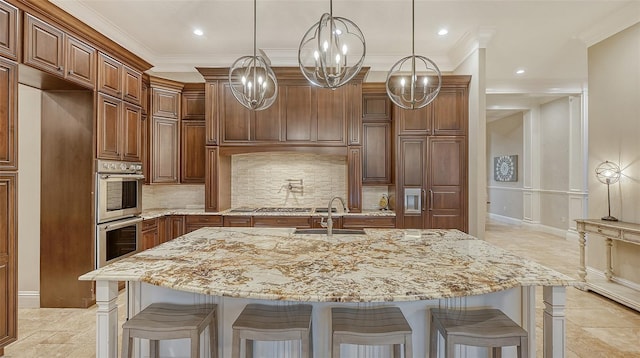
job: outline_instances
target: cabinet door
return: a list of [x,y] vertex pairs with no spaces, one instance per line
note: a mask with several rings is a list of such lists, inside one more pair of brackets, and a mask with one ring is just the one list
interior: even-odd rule
[[392,184],[391,173],[391,121],[384,122],[367,122],[363,123],[363,184]]
[[205,94],[204,90],[200,91],[183,91],[182,96],[182,104],[181,109],[182,113],[181,118],[183,120],[205,120]]
[[283,111],[281,98],[279,95],[273,104],[268,108],[264,110],[254,112],[252,118],[252,127],[251,125],[252,140],[260,142],[279,142],[281,139],[281,120],[283,117]]
[[310,142],[316,135],[314,126],[315,118],[314,118],[316,111],[312,108],[316,106],[315,89],[310,85],[291,85],[283,86],[283,90],[281,94],[285,96],[286,100],[284,111],[284,132],[283,137],[287,141],[303,141]]
[[15,60],[18,58],[18,23],[17,19],[18,13],[18,9],[4,1],[0,1],[0,55]]
[[123,65],[118,61],[102,53],[99,53],[98,58],[98,91],[100,91],[109,94],[118,98],[122,98],[122,91]]
[[123,120],[122,147],[122,159],[126,161],[133,161],[138,162],[142,160],[142,111],[140,107],[132,105],[128,103],[124,103]]
[[348,182],[348,201],[347,205],[350,212],[359,213],[362,209],[362,148],[358,146],[348,148],[347,158]]
[[205,167],[206,163],[205,152],[206,143],[205,134],[205,121],[191,121],[181,121],[181,145],[182,149],[181,162],[181,183],[205,183]]
[[127,66],[123,66],[123,81],[122,85],[123,89],[123,93],[122,98],[124,100],[137,105],[140,105],[142,100],[142,74],[139,72]]
[[391,116],[391,102],[387,95],[381,94],[363,94],[363,113],[362,118],[369,121],[374,120],[390,120]]
[[422,108],[413,110],[403,109],[393,105],[394,120],[397,124],[397,135],[431,135],[432,129],[433,103]]
[[426,194],[425,181],[427,145],[425,137],[398,137],[398,158],[396,188],[397,186],[396,199],[397,223],[399,228],[412,228],[421,229],[426,227],[425,220],[425,198]]
[[67,57],[66,62],[66,70],[65,77],[67,79],[88,87],[94,89],[96,84],[96,56],[97,52],[96,49],[79,40],[69,36],[66,36],[65,45]]
[[185,231],[185,225],[184,216],[180,215],[173,215],[166,218],[166,230],[167,240],[172,240],[180,236],[184,235]]
[[179,119],[179,103],[180,95],[178,92],[157,88],[152,88],[152,115],[162,117],[175,119]]
[[468,121],[467,92],[466,88],[443,88],[433,102],[433,131],[435,135],[467,135]]
[[346,145],[346,126],[347,110],[346,106],[347,100],[347,96],[351,87],[346,85],[334,90],[321,88],[317,89],[317,116],[316,137],[318,143],[327,144]]
[[99,93],[97,97],[98,101],[97,127],[97,157],[101,159],[113,159],[117,160],[121,159],[120,144],[121,123],[122,109],[122,101],[118,99]]
[[16,207],[17,201],[16,184],[17,174],[0,174],[0,351],[5,346],[16,340],[17,332],[17,249],[17,216]]
[[46,71],[62,76],[64,73],[63,62],[64,64],[64,45],[63,40],[64,34],[61,30],[38,19],[26,13],[25,32],[25,54],[24,63],[40,69]]
[[152,248],[156,246],[160,243],[159,241],[157,228],[152,229],[141,232],[141,236],[142,234],[141,250],[146,250]]
[[204,227],[221,227],[223,224],[223,219],[221,215],[185,215],[185,233],[188,233]]
[[230,87],[228,84],[223,84],[221,89],[219,105],[220,103],[220,114],[222,119],[221,126],[222,144],[230,143],[247,142],[250,140],[250,129],[251,111],[240,104],[234,97]]
[[467,222],[466,218],[467,204],[466,192],[467,180],[466,139],[462,137],[429,137],[428,180],[428,197],[427,201],[428,223],[428,228],[456,229],[467,232]]
[[17,132],[17,114],[16,116],[18,83],[17,74],[17,65],[12,62],[0,58],[0,170],[17,170],[17,141],[18,137]]
[[[214,212],[218,211],[221,204],[219,201],[219,179],[222,179],[219,169],[220,160],[219,155],[219,147],[206,146],[205,187],[205,211]],[[228,184],[230,189],[231,182],[229,182]]]
[[170,119],[159,117],[152,117],[151,148],[152,183],[179,183],[179,149],[178,145],[179,137],[179,129],[177,120]]

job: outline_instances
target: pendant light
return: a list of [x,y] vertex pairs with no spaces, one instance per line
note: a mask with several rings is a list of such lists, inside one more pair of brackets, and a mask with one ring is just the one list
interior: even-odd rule
[[253,56],[244,56],[237,59],[232,65],[229,72],[229,81],[232,93],[237,100],[246,108],[257,111],[266,109],[274,103],[277,97],[278,87],[276,76],[270,66],[270,62],[263,52],[258,55],[256,44],[256,0],[254,0],[254,11]]
[[335,89],[345,84],[358,74],[363,65],[366,49],[364,36],[356,24],[345,18],[333,16],[332,7],[332,0],[330,0],[330,12],[322,15],[319,22],[315,24],[305,33],[299,47],[298,56],[299,66],[303,75],[314,85],[325,88]]
[[441,85],[441,73],[438,67],[433,61],[423,56],[416,56],[415,51],[415,0],[412,0],[412,55],[403,58],[394,64],[388,74],[386,81],[386,90],[389,97],[394,104],[404,109],[418,109],[424,107],[433,101],[440,91]]

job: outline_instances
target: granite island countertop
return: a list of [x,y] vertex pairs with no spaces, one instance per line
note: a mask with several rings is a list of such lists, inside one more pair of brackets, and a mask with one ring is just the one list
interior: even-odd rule
[[294,234],[294,229],[282,228],[203,228],[81,276],[80,280],[137,281],[184,291],[227,297],[316,302],[365,302],[410,301],[477,295],[504,290],[520,286],[569,286],[577,284],[574,279],[456,230],[365,229],[366,235],[335,235],[329,238],[325,235]]

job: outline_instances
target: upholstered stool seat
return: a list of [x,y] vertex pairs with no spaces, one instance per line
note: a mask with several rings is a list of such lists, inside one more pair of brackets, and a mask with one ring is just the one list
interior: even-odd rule
[[518,358],[528,358],[528,333],[521,327],[498,309],[459,310],[455,309],[431,309],[430,340],[430,352],[429,357],[433,358],[437,357],[438,331],[445,339],[445,358],[454,358],[454,346],[458,344],[491,348],[490,353],[495,357],[501,357],[501,347],[510,346],[517,346]]
[[200,358],[200,335],[205,328],[209,326],[210,352],[210,358],[218,358],[216,305],[212,304],[192,305],[183,305],[164,303],[153,303],[123,324],[122,345],[122,357],[132,358],[132,342],[133,338],[149,339],[150,343],[150,357],[159,357],[159,340],[190,338],[190,358]]
[[359,308],[333,307],[331,311],[332,327],[332,358],[340,358],[340,344],[369,345],[393,345],[393,358],[400,358],[401,346],[404,346],[404,357],[412,358],[412,330],[401,310],[397,307]]
[[253,358],[253,341],[279,341],[300,340],[301,358],[311,358],[312,340],[312,329],[311,318],[312,306],[303,304],[282,305],[247,304],[232,326],[233,331],[232,358],[240,358],[241,343],[245,339],[245,358]]

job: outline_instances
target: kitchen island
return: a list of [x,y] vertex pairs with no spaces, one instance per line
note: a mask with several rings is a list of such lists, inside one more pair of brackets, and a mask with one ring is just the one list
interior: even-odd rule
[[[81,276],[80,280],[96,280],[97,310],[97,357],[117,357],[117,281],[129,281],[128,313],[130,317],[152,302],[218,303],[220,354],[223,358],[231,357],[231,325],[244,306],[255,301],[283,304],[306,302],[313,304],[314,346],[315,357],[329,357],[329,307],[340,305],[368,307],[375,305],[395,305],[401,308],[413,329],[414,355],[423,358],[428,350],[427,308],[440,306],[483,307],[499,308],[530,332],[530,347],[535,353],[535,303],[534,286],[543,286],[545,306],[544,317],[545,357],[564,357],[564,320],[565,286],[576,284],[573,279],[456,230],[423,230],[365,229],[364,235],[327,235],[296,234],[292,228],[203,228],[166,243]],[[277,357],[292,349],[293,343],[256,344],[256,353],[263,352],[264,356]],[[162,357],[178,357],[186,355],[179,341],[161,342]],[[386,353],[360,350],[353,346],[347,356],[366,357]],[[137,345],[137,356],[146,355],[146,345]],[[485,354],[483,350],[476,351],[466,350],[473,356]]]

